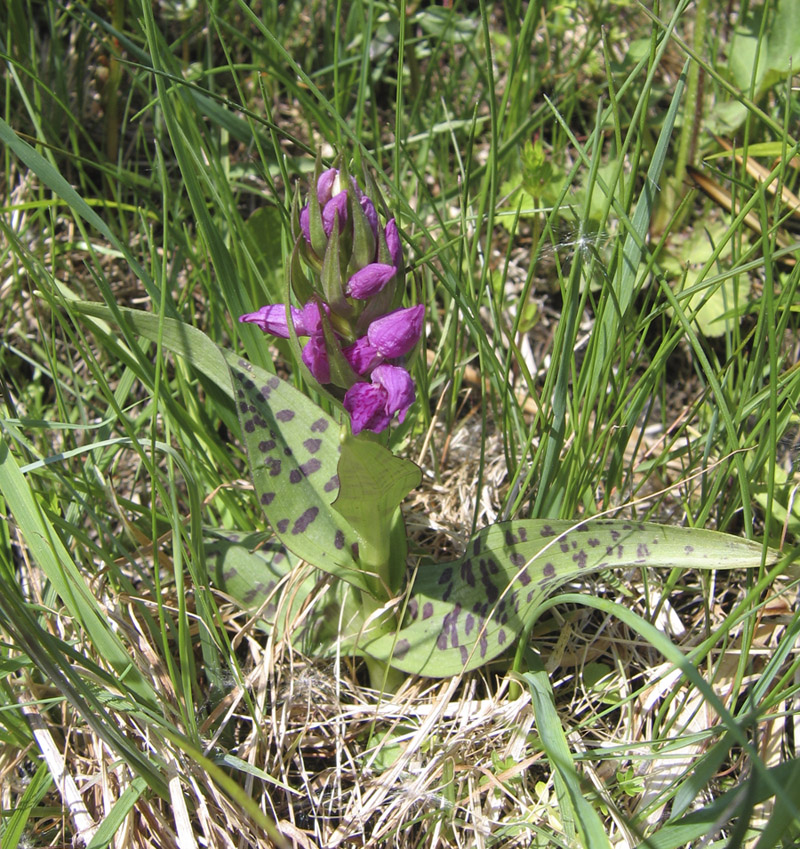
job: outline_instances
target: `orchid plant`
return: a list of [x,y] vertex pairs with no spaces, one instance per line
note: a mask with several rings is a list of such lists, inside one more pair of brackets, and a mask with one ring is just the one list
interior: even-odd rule
[[[312,190],[305,205],[296,193],[292,206],[293,248],[286,269],[285,302],[265,305],[239,319],[290,343],[308,385],[329,400],[332,414],[283,379],[219,347],[201,332],[173,320],[131,310],[118,310],[114,317],[190,360],[235,403],[256,496],[272,530],[209,530],[206,552],[217,587],[252,613],[256,620],[319,654],[348,653],[365,658],[374,686],[395,688],[405,672],[443,678],[476,668],[514,649],[519,655],[549,593],[574,577],[611,567],[756,568],[776,558],[759,544],[716,532],[629,521],[510,520],[478,531],[457,560],[438,563],[435,555],[407,563],[408,547],[400,504],[421,481],[421,469],[386,448],[391,422],[412,418],[416,392],[407,363],[421,343],[425,314],[424,305],[402,306],[406,298],[404,252],[399,229],[372,184],[366,194],[341,161],[324,171],[318,157]],[[79,308],[89,315],[110,317],[107,308],[83,303]],[[303,561],[319,572],[304,571]]]

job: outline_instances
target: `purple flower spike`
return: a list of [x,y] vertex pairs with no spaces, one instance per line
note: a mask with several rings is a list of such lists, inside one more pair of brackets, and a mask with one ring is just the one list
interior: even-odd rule
[[346,394],[343,402],[345,408],[351,416],[352,431],[355,435],[365,428],[379,433],[386,428],[395,414],[399,413],[399,422],[403,421],[408,409],[415,400],[415,393],[413,381],[405,369],[389,365],[379,365],[373,371],[371,377],[372,384],[358,383],[351,387]]
[[421,304],[413,307],[399,309],[373,321],[367,329],[367,335],[370,343],[384,358],[391,359],[403,356],[411,351],[417,343],[421,335],[425,308]]
[[[254,313],[243,314],[239,318],[239,322],[253,323],[259,326],[261,330],[281,338],[289,338],[290,335],[286,318],[286,309],[284,304],[265,305]],[[301,311],[291,306],[292,320],[296,328]]]
[[340,233],[347,219],[347,191],[342,191],[330,199],[325,205],[322,210],[322,218],[325,235],[329,237],[333,229],[334,217],[338,214]]
[[346,289],[346,294],[357,299],[367,299],[381,291],[396,273],[396,268],[387,264],[377,263],[370,263],[350,277]]

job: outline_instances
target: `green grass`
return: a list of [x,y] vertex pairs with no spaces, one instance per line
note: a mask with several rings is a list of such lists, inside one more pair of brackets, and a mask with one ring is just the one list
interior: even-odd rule
[[[0,50],[3,54],[0,413],[0,828],[3,847],[71,844],[82,823],[44,750],[49,737],[81,794],[92,827],[83,845],[272,846],[302,829],[322,847],[339,837],[380,846],[689,846],[791,846],[800,829],[796,774],[798,617],[793,559],[800,527],[797,487],[800,281],[793,196],[800,194],[798,158],[795,1],[709,5],[696,27],[694,4],[613,2],[412,5],[406,15],[385,3],[207,4],[117,2],[114,17],[92,4],[10,0],[0,13]],[[427,304],[426,350],[413,367],[421,401],[393,437],[393,449],[423,466],[423,484],[405,511],[415,552],[452,554],[474,530],[505,517],[576,519],[600,513],[723,530],[782,547],[787,562],[764,574],[615,573],[570,586],[539,619],[513,677],[503,663],[441,683],[413,678],[391,697],[369,690],[362,665],[348,657],[306,658],[290,642],[269,634],[211,586],[205,543],[207,528],[265,529],[249,480],[235,412],[199,368],[127,328],[77,311],[75,299],[140,309],[197,327],[217,343],[302,384],[290,351],[235,319],[265,303],[282,301],[291,194],[309,180],[318,147],[329,160],[337,150],[373,177],[407,240],[410,294]],[[697,168],[732,197],[730,210],[696,189],[684,166]],[[759,161],[770,178],[754,179],[747,159]],[[311,574],[298,566],[288,590]],[[740,154],[723,156],[718,136]]]

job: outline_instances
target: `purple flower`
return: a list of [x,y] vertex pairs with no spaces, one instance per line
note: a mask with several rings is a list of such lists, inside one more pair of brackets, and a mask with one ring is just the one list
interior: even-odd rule
[[[286,315],[286,309],[284,304],[265,305],[256,312],[240,315],[239,321],[245,323],[254,323],[263,331],[282,338],[290,338]],[[301,309],[290,307],[291,317],[297,336],[309,336],[321,332],[320,306],[317,302],[311,301]],[[324,310],[329,313],[328,305],[323,305]]]
[[381,263],[370,263],[358,271],[349,278],[346,288],[346,294],[357,299],[367,299],[381,291],[396,273],[396,267]]
[[367,330],[367,336],[370,343],[382,356],[388,359],[392,359],[403,356],[411,351],[417,343],[421,335],[424,316],[424,306],[420,304],[414,307],[398,309],[371,322]]
[[361,430],[368,429],[379,433],[388,426],[396,412],[401,423],[404,419],[407,411],[416,398],[413,381],[407,371],[400,367],[384,364],[376,367],[371,374],[371,384],[360,382],[353,385],[345,395],[343,405],[350,415],[353,434],[358,434]]

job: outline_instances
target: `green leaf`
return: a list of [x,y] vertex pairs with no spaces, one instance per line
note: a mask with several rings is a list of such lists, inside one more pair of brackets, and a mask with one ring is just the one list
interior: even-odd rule
[[456,561],[421,567],[408,598],[405,623],[397,633],[364,642],[360,648],[406,672],[435,677],[445,677],[482,666],[513,645],[519,634],[534,622],[541,604],[552,590],[576,576],[613,567],[667,567],[718,569],[758,567],[762,561],[762,546],[754,542],[711,531],[671,527],[648,523],[590,520],[577,525],[566,521],[522,520],[493,525],[474,536],[464,556]]
[[[344,438],[338,468],[340,487],[339,494],[332,507],[358,532],[362,560],[379,569],[389,565],[393,518],[400,503],[421,481],[421,470],[413,462],[396,457],[385,447],[362,435],[356,436],[349,435]],[[400,588],[401,572],[395,575],[382,574],[392,595]],[[402,563],[405,558],[405,552],[397,559]]]
[[540,741],[554,772],[554,785],[558,799],[561,818],[569,834],[569,827],[577,828],[583,846],[598,849],[611,846],[599,816],[586,799],[555,704],[555,700],[549,675],[539,660],[536,671],[521,675],[531,692],[531,700]]

